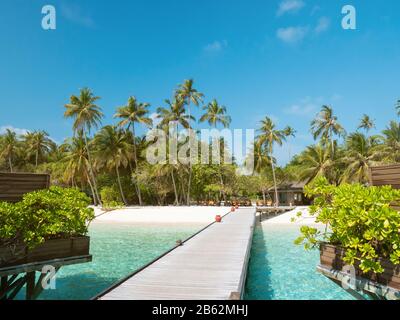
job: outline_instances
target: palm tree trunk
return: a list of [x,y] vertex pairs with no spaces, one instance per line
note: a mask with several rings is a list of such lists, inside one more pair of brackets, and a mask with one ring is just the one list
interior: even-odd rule
[[185,188],[184,184],[183,179],[181,179],[181,183],[182,199],[182,203],[185,203],[185,199],[187,201],[186,195],[185,192]]
[[[134,157],[135,165],[135,169],[136,175],[138,172],[138,163],[137,159],[136,142],[135,129],[134,124],[132,124],[133,142]],[[139,203],[140,206],[142,206],[142,200],[140,188],[137,182],[136,183],[136,187]]]
[[101,200],[99,196],[96,179],[94,175],[91,158],[91,154],[89,149],[87,137],[86,132],[85,130],[84,134],[85,144],[88,156],[89,170],[90,175],[92,179],[94,191],[95,191],[95,195],[97,199],[97,203],[101,205]]
[[187,199],[187,205],[190,206],[190,197],[191,185],[192,171],[191,160],[189,160],[189,177],[188,182]]
[[275,197],[275,206],[279,206],[279,200],[277,188],[277,184],[276,179],[275,170],[272,158],[271,160],[271,164],[273,176],[274,183]]
[[38,165],[38,152],[39,154],[38,150],[36,150],[35,161],[35,169],[37,169]]
[[[137,194],[141,191],[139,190],[138,189],[138,185],[135,181],[135,180],[131,175],[131,179],[133,184],[135,188],[136,194]],[[134,173],[134,168],[133,170],[132,164],[130,160],[128,160],[129,169],[132,174]]]
[[171,176],[173,184],[174,191],[175,195],[175,205],[179,205],[179,200],[178,196],[177,189],[176,185],[173,171],[171,171]]
[[190,142],[191,124],[190,126],[191,121],[190,102],[189,98],[188,100],[188,111],[189,119],[188,117],[189,127],[189,175],[188,184],[187,201],[187,205],[190,206],[190,194],[191,186],[192,170],[191,155]]
[[10,172],[13,173],[12,161],[11,156],[10,154],[8,158],[9,164]]
[[266,203],[266,198],[265,189],[262,190],[263,200],[263,204],[265,207]]
[[120,177],[118,166],[116,166],[116,170],[118,183],[120,191],[121,197],[125,205],[127,205],[127,201],[126,201],[122,186],[121,182]]
[[85,171],[88,183],[90,187],[92,194],[93,198],[93,202],[95,206],[97,206],[97,202],[93,186],[90,180],[89,174],[88,173],[86,169]]
[[221,187],[221,191],[224,201],[225,203],[226,201],[226,194],[224,188],[223,176],[222,175],[221,168],[218,169],[220,169],[219,171],[220,181]]

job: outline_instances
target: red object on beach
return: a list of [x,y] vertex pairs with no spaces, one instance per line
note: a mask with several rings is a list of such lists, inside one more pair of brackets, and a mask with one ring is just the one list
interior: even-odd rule
[[220,215],[216,215],[215,220],[217,222],[221,222],[222,221],[222,217]]
[[232,206],[231,208],[231,212],[234,212],[235,211],[235,207]]

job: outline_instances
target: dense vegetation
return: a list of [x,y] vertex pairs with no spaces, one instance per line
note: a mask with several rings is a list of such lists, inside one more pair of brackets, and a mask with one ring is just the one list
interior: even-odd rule
[[[212,128],[229,127],[231,121],[226,108],[213,99],[210,103],[204,103],[205,95],[195,88],[193,80],[187,80],[175,90],[172,99],[165,101],[165,106],[157,108],[157,124],[153,123],[149,104],[140,102],[134,97],[129,97],[126,105],[115,109],[115,125],[100,126],[103,116],[102,109],[99,105],[100,98],[87,88],[81,90],[78,95],[72,95],[69,102],[65,104],[64,116],[73,120],[73,136],[59,145],[53,142],[45,131],[32,131],[20,137],[10,129],[0,136],[0,171],[50,173],[53,185],[78,187],[92,197],[94,203],[99,204],[103,200],[109,203],[175,205],[187,204],[194,201],[227,199],[238,196],[257,197],[266,200],[282,181],[310,181],[318,177],[326,177],[329,182],[336,185],[348,182],[367,184],[369,166],[385,163],[400,162],[400,123],[394,120],[378,135],[369,135],[370,130],[376,126],[371,118],[364,114],[357,132],[346,133],[330,106],[323,106],[321,111],[311,123],[311,132],[315,139],[315,144],[308,147],[283,168],[277,166],[273,155],[275,146],[283,144],[288,138],[296,136],[295,130],[290,127],[277,128],[269,117],[261,121],[254,147],[255,173],[251,176],[243,176],[237,173],[235,164],[208,165],[186,164],[167,164],[149,165],[145,159],[146,142],[143,135],[138,135],[138,126],[167,130],[169,122],[175,122],[179,127],[196,129],[196,120],[190,109],[201,107],[204,113],[198,121],[206,123]],[[225,143],[221,140],[222,149]]]
[[54,186],[47,190],[42,190],[26,194],[21,202],[13,203],[0,202],[0,246],[24,244],[32,248],[48,239],[61,238],[67,238],[73,236],[85,235],[87,231],[88,222],[94,218],[94,213],[93,209],[88,207],[90,203],[90,198],[76,188],[63,188]]
[[344,184],[337,186],[329,184],[326,178],[321,177],[305,188],[308,195],[314,197],[314,203],[310,208],[310,213],[316,215],[316,221],[326,225],[326,229],[322,231],[306,225],[301,228],[302,236],[295,240],[297,244],[304,244],[307,249],[318,247],[321,242],[326,242],[343,247],[346,251],[344,261],[351,265],[358,265],[363,272],[383,273],[384,269],[381,263],[381,258],[389,259],[396,265],[400,265],[400,216],[398,212],[389,206],[400,199],[400,190],[394,190],[391,186],[377,187],[366,187],[359,184]]

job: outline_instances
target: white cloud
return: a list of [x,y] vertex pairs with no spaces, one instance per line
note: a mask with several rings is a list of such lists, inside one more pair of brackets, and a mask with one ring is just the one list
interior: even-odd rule
[[279,7],[277,13],[278,16],[281,16],[287,13],[293,13],[298,11],[305,6],[305,3],[301,0],[283,0],[279,5]]
[[283,111],[285,111],[285,113],[295,115],[301,115],[301,116],[310,114],[312,112],[316,109],[314,105],[304,105],[295,104],[297,105],[293,105]]
[[303,38],[307,35],[308,31],[308,27],[285,27],[287,28],[282,28],[278,29],[276,34],[279,39],[286,43],[293,44],[297,43],[303,40]]
[[84,13],[80,6],[76,4],[67,3],[62,3],[60,7],[62,16],[66,19],[74,23],[81,25],[85,27],[92,28],[96,25],[93,19],[86,13]]
[[228,42],[226,40],[218,41],[217,40],[213,42],[206,45],[203,49],[204,52],[209,54],[213,54],[218,53],[222,51],[228,46]]
[[0,134],[4,134],[6,131],[8,129],[14,132],[18,135],[24,135],[30,131],[28,129],[14,128],[14,127],[10,125],[5,125],[7,126],[1,126],[0,129]]
[[315,33],[319,34],[323,32],[327,31],[330,25],[330,19],[326,17],[321,17],[318,21],[318,23],[314,30],[315,32]]
[[298,103],[294,104],[283,110],[285,114],[299,116],[313,117],[319,108],[320,108],[324,101],[324,99],[320,97],[316,98],[308,97],[305,98],[300,100]]

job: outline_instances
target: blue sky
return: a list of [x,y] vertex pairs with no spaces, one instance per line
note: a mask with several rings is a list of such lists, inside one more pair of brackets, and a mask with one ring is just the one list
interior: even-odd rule
[[[106,115],[104,123],[111,123],[115,107],[124,105],[130,95],[135,95],[139,100],[151,103],[153,112],[170,96],[177,84],[188,78],[194,78],[197,88],[206,95],[206,101],[216,98],[227,108],[232,117],[232,128],[256,128],[260,120],[268,114],[282,127],[291,124],[297,131],[297,137],[275,152],[281,163],[285,163],[289,157],[313,141],[309,132],[309,124],[323,103],[332,105],[347,131],[355,130],[362,114],[366,113],[376,120],[378,129],[384,128],[395,116],[394,105],[400,94],[399,82],[400,58],[400,2],[396,0],[333,0],[329,1],[297,0],[204,0],[200,1],[184,0],[101,1],[97,0],[0,0],[0,93],[0,131],[9,126],[23,130],[44,129],[58,142],[71,135],[71,122],[63,119],[63,106],[72,94],[77,94],[80,88],[87,86],[102,98],[99,103]],[[47,4],[54,5],[57,11],[57,30],[45,31],[41,28],[41,7]],[[341,7],[351,3],[357,10],[357,30],[343,30],[341,26]]]

